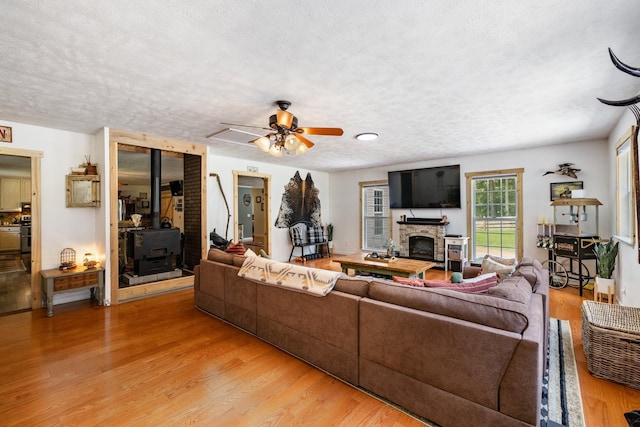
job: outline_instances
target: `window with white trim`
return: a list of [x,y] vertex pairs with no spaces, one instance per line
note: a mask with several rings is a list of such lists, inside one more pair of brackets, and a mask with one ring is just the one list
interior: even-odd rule
[[384,250],[384,245],[391,234],[390,223],[389,195],[387,182],[377,181],[376,182],[360,183],[361,189],[361,234],[362,238],[361,245],[362,249],[367,250]]

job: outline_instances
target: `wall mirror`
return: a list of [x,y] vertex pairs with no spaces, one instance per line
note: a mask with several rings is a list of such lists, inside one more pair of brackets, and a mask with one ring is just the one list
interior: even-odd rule
[[95,175],[67,175],[67,186],[66,190],[67,194],[66,203],[66,207],[96,207],[100,206],[99,186],[99,176]]
[[633,246],[635,242],[635,224],[634,181],[634,156],[636,155],[632,138],[635,131],[635,127],[633,127],[616,142],[616,229],[615,236],[618,240]]

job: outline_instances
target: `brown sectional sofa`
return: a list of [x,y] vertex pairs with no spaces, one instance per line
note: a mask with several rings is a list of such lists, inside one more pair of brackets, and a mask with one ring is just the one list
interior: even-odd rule
[[327,296],[321,297],[278,287],[255,283],[236,275],[246,257],[211,249],[207,257],[195,268],[195,305],[200,309],[224,320],[354,385],[373,392],[418,415],[444,426],[535,426],[539,423],[541,390],[544,367],[548,318],[548,276],[536,260],[524,259],[520,271],[497,286],[493,295],[468,294],[445,289],[415,288],[369,277],[341,277]]

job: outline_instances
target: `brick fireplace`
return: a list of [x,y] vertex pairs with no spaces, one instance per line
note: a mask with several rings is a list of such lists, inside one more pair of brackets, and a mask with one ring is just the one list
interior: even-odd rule
[[415,259],[435,262],[437,267],[444,268],[445,250],[444,237],[446,234],[446,227],[448,223],[426,219],[422,220],[415,220],[398,222],[399,226],[400,236],[399,240],[402,247],[400,251],[400,256]]

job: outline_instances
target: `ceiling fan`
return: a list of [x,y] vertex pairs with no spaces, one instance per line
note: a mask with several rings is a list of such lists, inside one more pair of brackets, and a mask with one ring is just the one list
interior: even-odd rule
[[314,127],[298,127],[298,119],[291,113],[286,110],[291,106],[291,101],[279,100],[276,103],[280,109],[276,111],[276,114],[270,116],[269,121],[269,128],[228,123],[221,123],[227,125],[259,128],[272,132],[249,142],[255,144],[259,149],[276,157],[282,157],[283,153],[292,154],[302,154],[314,146],[313,142],[307,139],[305,135],[341,136],[344,131],[340,128]]

